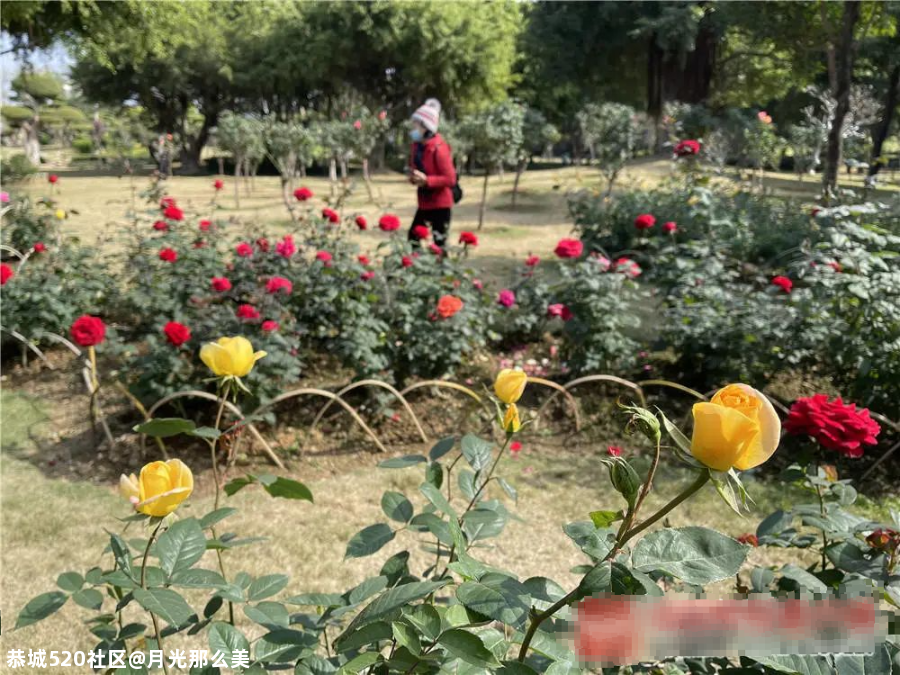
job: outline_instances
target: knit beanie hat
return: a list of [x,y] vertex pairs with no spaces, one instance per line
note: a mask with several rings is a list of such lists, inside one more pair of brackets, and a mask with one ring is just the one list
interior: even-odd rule
[[430,98],[412,114],[411,119],[418,121],[428,130],[433,133],[437,133],[441,108],[440,102],[434,98]]

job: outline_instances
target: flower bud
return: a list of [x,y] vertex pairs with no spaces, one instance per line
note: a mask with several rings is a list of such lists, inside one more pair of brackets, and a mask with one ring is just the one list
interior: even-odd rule
[[659,420],[650,410],[636,406],[623,406],[625,410],[631,417],[627,425],[627,429],[632,430],[637,430],[649,439],[652,443],[657,444],[661,441],[661,429]]
[[522,395],[527,382],[527,376],[522,370],[506,369],[502,369],[498,374],[494,384],[494,389],[497,396],[502,402],[509,404],[513,404],[517,402]]
[[641,486],[641,480],[634,468],[626,461],[620,458],[616,457],[609,463],[609,471],[610,479],[615,489],[622,494],[629,506],[633,507],[639,490]]
[[512,434],[518,432],[521,427],[520,419],[517,407],[515,403],[511,403],[508,407],[503,420],[503,427],[507,434]]

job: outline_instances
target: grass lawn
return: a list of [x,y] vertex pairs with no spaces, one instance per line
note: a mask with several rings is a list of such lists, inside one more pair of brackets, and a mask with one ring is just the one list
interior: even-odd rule
[[[116,494],[116,466],[141,466],[133,447],[114,457],[95,451],[89,432],[85,401],[71,368],[57,373],[4,374],[0,407],[0,538],[2,607],[7,617],[3,649],[89,650],[96,642],[83,621],[88,612],[70,603],[50,619],[14,633],[10,631],[21,608],[33,596],[52,589],[59,573],[110,564],[100,554],[107,539],[103,529],[119,532],[130,507]],[[255,575],[285,571],[292,578],[287,593],[344,591],[378,570],[385,559],[410,543],[412,535],[404,533],[372,558],[342,561],[348,538],[365,526],[384,519],[379,506],[382,490],[402,490],[420,508],[425,500],[419,496],[420,470],[391,471],[374,469],[383,456],[364,452],[341,454],[322,449],[290,458],[288,474],[310,485],[316,503],[279,501],[251,488],[226,501],[241,510],[227,521],[229,531],[270,538],[265,544],[226,552],[228,576],[243,570]],[[578,578],[568,570],[587,561],[562,532],[562,523],[587,519],[589,511],[620,507],[597,457],[606,449],[605,441],[571,443],[537,435],[526,438],[520,457],[504,459],[500,472],[519,488],[518,505],[509,507],[518,517],[492,545],[479,553],[486,562],[512,570],[522,578],[542,574],[571,587]],[[529,172],[523,177],[519,208],[509,206],[513,175],[491,180],[489,206],[481,244],[472,254],[472,263],[500,280],[527,254],[549,255],[557,239],[571,231],[565,208],[565,191],[576,186],[602,187],[596,170],[572,167]],[[132,200],[127,178],[81,176],[60,171],[59,201],[72,212],[64,228],[106,246]],[[746,521],[731,514],[710,488],[671,517],[672,524],[703,524],[735,535],[754,530],[759,519],[775,508],[796,502],[798,496],[780,485],[752,482],[750,489],[758,506]],[[288,222],[276,178],[263,177],[249,196],[241,195],[241,209],[234,208],[230,178],[219,198],[217,216],[238,218],[250,227]],[[409,223],[414,207],[412,190],[399,175],[376,176],[377,206],[368,203],[365,189],[359,184],[344,210],[363,213],[373,222],[384,211],[394,211]],[[175,177],[169,190],[191,212],[211,215],[212,177]],[[480,178],[462,177],[466,199],[454,212],[453,235],[476,226]],[[685,472],[664,463],[646,508],[658,506],[684,486]],[[619,182],[623,186],[651,185],[667,173],[669,162],[637,162]],[[197,470],[195,492],[183,514],[200,516],[212,508],[211,472]],[[786,562],[785,552],[775,549],[752,550],[750,561],[759,564]],[[894,498],[876,505],[865,501],[856,511],[884,519],[889,506],[900,506]],[[385,235],[374,231],[353,234],[364,247],[374,247]],[[200,639],[168,639],[166,647],[206,648]],[[314,178],[303,182],[321,197],[328,193],[327,181]],[[811,196],[818,185],[810,180],[791,187]],[[147,621],[132,605],[126,609],[126,620]],[[420,552],[410,567],[419,573],[428,563]],[[255,636],[261,630],[240,614],[241,625]],[[45,184],[36,180],[31,188],[35,197],[46,193]],[[626,442],[626,451],[648,450],[632,439]],[[405,444],[399,455],[428,449]],[[145,535],[132,525],[126,536],[139,539]],[[71,673],[71,667],[39,672]],[[195,463],[202,468],[206,458],[198,456]],[[145,179],[135,179],[135,186],[142,189]]]

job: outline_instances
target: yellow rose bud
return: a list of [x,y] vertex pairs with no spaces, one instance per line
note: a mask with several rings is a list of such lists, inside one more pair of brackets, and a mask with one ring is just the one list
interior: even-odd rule
[[193,478],[191,470],[177,458],[164,462],[158,461],[147,464],[142,468],[139,479],[133,474],[127,476],[123,474],[120,478],[120,493],[132,503],[139,512],[156,517],[163,517],[173,512],[193,491]]
[[207,343],[201,348],[200,357],[204,364],[208,366],[215,375],[220,377],[225,376],[243,377],[250,373],[256,361],[267,355],[265,351],[254,352],[251,342],[242,336],[235,337],[223,337],[213,343]]
[[66,218],[66,213],[65,211],[61,209],[57,209],[55,212],[55,217],[60,220],[62,220]]
[[498,374],[494,384],[494,389],[497,396],[503,403],[512,404],[517,402],[522,395],[527,382],[527,375],[523,372],[519,370],[509,369],[503,369]]
[[717,471],[726,471],[733,467],[739,470],[750,469],[767,461],[775,451],[780,441],[781,423],[770,401],[760,392],[745,384],[731,384],[718,391],[710,401],[693,405],[694,428],[691,443],[691,451],[694,457],[705,465]]
[[514,433],[519,431],[521,427],[520,419],[517,407],[515,403],[511,403],[508,407],[504,417],[503,426],[504,430],[508,433]]

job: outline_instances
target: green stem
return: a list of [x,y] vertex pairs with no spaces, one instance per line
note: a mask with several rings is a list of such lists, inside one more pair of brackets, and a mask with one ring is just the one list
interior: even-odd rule
[[[147,590],[146,581],[146,567],[150,549],[162,525],[162,520],[153,531],[147,543],[142,560],[140,582],[141,588]],[[163,641],[157,617],[153,612],[149,612],[154,628],[157,644],[159,649],[164,652]],[[165,655],[163,655],[162,663],[165,674],[169,674],[168,666],[165,659]]]
[[[218,510],[220,501],[220,478],[218,470],[217,457],[218,437],[209,442],[211,453],[212,466],[214,475],[215,492],[214,509]],[[227,392],[222,392],[220,396],[220,401],[215,423],[215,429],[219,430],[227,398]],[[217,548],[216,553],[219,568],[223,579],[227,580],[221,549]],[[229,611],[229,618],[231,625],[234,625],[234,615],[233,602],[229,601],[228,605]],[[210,527],[213,538],[217,538],[215,527]]]

